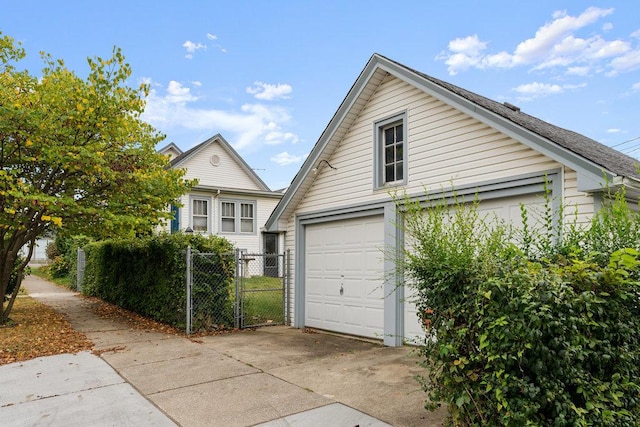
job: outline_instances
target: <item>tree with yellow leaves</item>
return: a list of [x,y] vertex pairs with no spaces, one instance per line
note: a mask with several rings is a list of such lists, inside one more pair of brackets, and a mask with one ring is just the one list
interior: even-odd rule
[[[36,239],[49,230],[72,234],[81,233],[100,238],[148,233],[161,221],[169,218],[168,204],[187,191],[193,183],[183,179],[185,171],[169,168],[167,158],[156,152],[155,147],[165,137],[141,119],[149,87],[145,85],[133,89],[125,84],[131,70],[120,50],[115,47],[110,59],[95,58],[88,60],[90,71],[85,80],[65,67],[64,62],[42,53],[43,67],[40,77],[15,68],[26,52],[10,37],[0,33],[0,299],[3,305],[0,323],[6,323],[19,288],[23,272],[32,255]],[[27,255],[23,260],[19,255],[23,246]]]

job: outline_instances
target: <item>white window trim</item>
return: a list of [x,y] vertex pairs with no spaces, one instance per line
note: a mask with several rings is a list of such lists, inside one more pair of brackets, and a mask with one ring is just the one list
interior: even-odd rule
[[[203,234],[212,234],[212,223],[213,209],[213,205],[211,197],[203,196],[189,195],[189,227],[195,232]],[[194,229],[193,204],[195,200],[206,201],[208,205],[207,218],[207,231],[197,231]]]
[[[220,213],[218,222],[219,226],[220,234],[231,235],[257,235],[257,200],[239,199],[219,199],[219,211]],[[234,231],[222,231],[222,203],[233,203],[235,207],[234,215],[235,213]],[[253,205],[253,231],[249,232],[241,232],[241,204],[248,204]]]
[[[407,113],[405,111],[375,122],[374,125],[374,169],[373,185],[374,189],[381,189],[399,186],[407,184],[408,170],[408,160],[407,121]],[[393,124],[400,124],[400,122],[403,126],[403,176],[401,180],[385,183],[384,180],[384,148],[383,129]]]

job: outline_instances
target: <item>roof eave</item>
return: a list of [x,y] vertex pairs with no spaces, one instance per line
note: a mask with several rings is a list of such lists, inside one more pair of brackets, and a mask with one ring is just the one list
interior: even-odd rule
[[618,175],[610,171],[578,154],[571,151],[475,103],[417,74],[412,70],[388,60],[379,65],[395,76],[433,96],[476,119],[496,129],[510,137],[554,160],[575,170],[578,175],[578,190],[586,192],[600,191],[606,186],[606,182]]
[[352,107],[356,103],[378,69],[378,61],[382,58],[374,53],[354,83],[334,115],[328,124],[293,180],[286,193],[274,210],[265,225],[266,230],[272,232],[282,231],[286,224],[288,218],[297,204],[300,192],[304,193],[311,184],[313,178],[310,174],[315,165],[323,158],[330,157],[324,152],[336,133],[343,123],[346,116],[352,111]]
[[175,159],[173,160],[170,167],[177,168],[189,159],[190,159],[203,149],[217,140],[222,148],[235,160],[255,184],[259,186],[261,190],[270,192],[271,190],[266,184],[227,141],[219,133],[199,144],[193,149],[186,152],[184,157]]

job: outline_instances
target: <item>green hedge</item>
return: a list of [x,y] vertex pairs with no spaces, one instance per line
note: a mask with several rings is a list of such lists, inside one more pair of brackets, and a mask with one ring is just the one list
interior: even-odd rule
[[542,224],[514,231],[503,223],[488,221],[478,214],[477,205],[458,203],[452,209],[442,204],[428,209],[407,201],[406,232],[412,247],[405,255],[404,267],[419,295],[417,303],[422,319],[428,327],[426,339],[421,349],[427,374],[419,378],[430,400],[426,407],[433,409],[444,403],[449,408],[451,425],[478,426],[484,425],[507,426],[584,426],[589,425],[640,426],[640,267],[640,217],[627,206],[623,194],[619,194],[601,210],[589,226],[568,225],[559,233],[550,214],[548,201]]
[[186,319],[186,289],[185,284],[186,262],[186,249],[190,245],[193,251],[221,254],[214,262],[223,274],[219,274],[215,281],[209,282],[206,289],[200,288],[196,291],[206,294],[214,307],[206,307],[229,315],[230,299],[229,287],[235,274],[233,256],[221,256],[233,253],[233,246],[226,239],[215,236],[205,237],[198,235],[179,234],[162,235],[137,239],[103,241],[89,244],[84,247],[86,254],[86,264],[85,275],[82,289],[85,294],[98,297],[111,303],[181,329],[185,329]]

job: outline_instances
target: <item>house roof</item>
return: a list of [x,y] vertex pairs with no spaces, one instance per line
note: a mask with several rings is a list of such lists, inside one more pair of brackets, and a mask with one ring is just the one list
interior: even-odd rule
[[175,151],[178,155],[182,154],[184,152],[174,143],[172,142],[157,151],[160,153],[164,153],[163,154],[171,150]]
[[640,181],[640,174],[636,167],[638,161],[583,135],[554,125],[520,111],[517,107],[507,103],[503,104],[415,70],[381,55],[374,53],[358,77],[294,178],[288,190],[274,210],[265,227],[272,232],[278,230],[288,218],[313,182],[312,169],[322,160],[328,160],[336,147],[383,80],[390,74],[412,85],[523,143],[578,172],[578,188],[583,191],[597,191],[603,188],[604,174],[609,180],[615,177],[628,178],[635,182]]
[[[637,168],[638,160],[624,154],[583,135],[573,131],[559,127],[523,112],[519,108],[508,103],[500,103],[462,88],[417,71],[411,69],[416,74],[492,112],[577,154],[597,164],[607,171],[623,176],[640,178]],[[410,69],[390,59],[384,58],[398,65]]]
[[220,145],[237,163],[244,171],[256,184],[262,191],[271,192],[269,188],[255,172],[233,148],[220,134],[217,134],[192,148],[173,159],[170,163],[171,167],[176,168],[181,166],[185,161],[194,156],[210,145],[216,143]]

